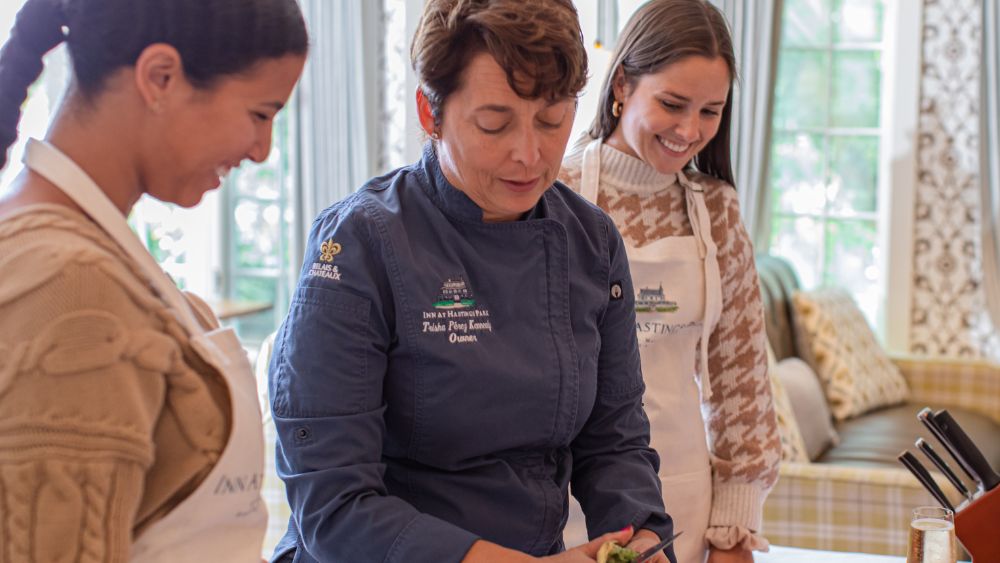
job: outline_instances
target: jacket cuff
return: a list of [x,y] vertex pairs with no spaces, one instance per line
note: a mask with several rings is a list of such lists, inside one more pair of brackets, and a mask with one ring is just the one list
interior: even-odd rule
[[480,538],[474,534],[447,522],[426,514],[418,514],[403,530],[397,537],[390,549],[385,561],[391,563],[401,563],[419,560],[426,561],[461,561],[472,546]]

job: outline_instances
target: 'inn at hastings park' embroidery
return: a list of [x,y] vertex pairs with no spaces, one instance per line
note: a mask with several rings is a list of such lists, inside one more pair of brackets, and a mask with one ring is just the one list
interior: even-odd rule
[[424,310],[423,314],[421,332],[432,334],[447,334],[447,341],[452,344],[461,344],[478,343],[480,334],[493,332],[489,311],[478,306],[464,278],[460,276],[448,277],[443,283],[439,293],[432,304],[433,310]]

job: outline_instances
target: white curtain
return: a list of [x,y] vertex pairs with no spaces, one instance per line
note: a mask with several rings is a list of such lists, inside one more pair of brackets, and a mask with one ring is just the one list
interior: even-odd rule
[[1000,30],[1000,9],[995,1],[989,0],[982,3],[983,16],[982,43],[982,63],[980,127],[982,219],[981,217],[983,285],[990,316],[994,327],[1000,327],[1000,46],[997,35]]
[[727,17],[731,27],[740,80],[734,89],[734,110],[731,136],[734,173],[745,225],[759,251],[765,251],[768,239],[769,220],[767,216],[768,162],[771,140],[771,121],[773,102],[774,79],[777,69],[777,58],[782,0],[711,0]]
[[382,109],[381,60],[383,17],[383,3],[369,0],[302,0],[301,4],[309,27],[311,43],[309,57],[299,90],[299,113],[298,117],[301,190],[299,200],[296,256],[301,256],[304,239],[313,220],[322,210],[356,190],[377,172],[383,133],[379,125],[379,113]]

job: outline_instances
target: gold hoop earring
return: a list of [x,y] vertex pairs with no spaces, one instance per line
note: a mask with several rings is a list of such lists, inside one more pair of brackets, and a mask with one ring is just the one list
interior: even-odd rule
[[623,103],[616,100],[612,102],[611,111],[613,117],[618,118],[621,116]]

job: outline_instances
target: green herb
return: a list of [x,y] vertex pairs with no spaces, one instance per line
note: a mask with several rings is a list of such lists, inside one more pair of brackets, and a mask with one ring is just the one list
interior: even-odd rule
[[609,563],[633,563],[638,557],[639,553],[631,549],[615,545],[609,553],[606,562]]

